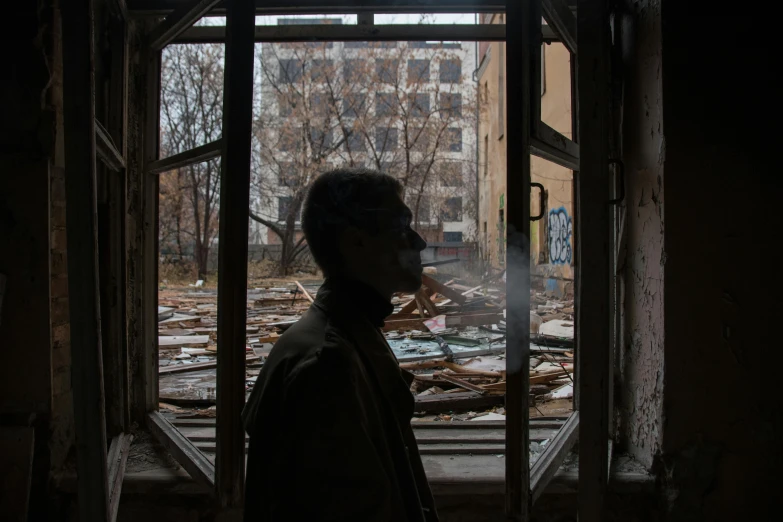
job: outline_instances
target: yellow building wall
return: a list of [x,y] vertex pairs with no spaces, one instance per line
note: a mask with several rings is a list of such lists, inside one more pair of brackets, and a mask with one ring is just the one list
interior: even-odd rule
[[[503,268],[505,259],[505,207],[506,195],[505,43],[492,43],[488,52],[488,62],[480,68],[479,89],[481,105],[479,127],[479,226],[483,257],[495,268]],[[544,185],[546,194],[544,217],[539,221],[530,223],[531,257],[533,263],[553,265],[561,277],[571,278],[574,248],[573,223],[573,172],[537,157],[531,156],[531,180]],[[572,138],[570,55],[562,44],[543,45],[544,62],[543,69],[542,121],[566,136]],[[531,215],[540,214],[539,190],[535,187],[531,193]],[[494,23],[502,23],[496,15]]]

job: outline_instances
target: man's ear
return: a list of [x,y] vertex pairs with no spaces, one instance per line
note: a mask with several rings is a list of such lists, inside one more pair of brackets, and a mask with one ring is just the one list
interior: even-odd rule
[[361,230],[354,226],[349,226],[340,233],[338,241],[341,253],[346,254],[354,251],[358,248],[363,247],[365,243],[364,236]]

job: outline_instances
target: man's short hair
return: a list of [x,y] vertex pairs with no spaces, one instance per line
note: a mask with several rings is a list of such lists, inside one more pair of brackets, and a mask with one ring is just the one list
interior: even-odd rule
[[397,179],[377,171],[363,168],[357,169],[340,168],[320,174],[312,184],[304,201],[302,223],[303,231],[313,258],[326,275],[334,274],[342,262],[337,245],[340,233],[350,226],[372,231],[377,227],[377,217],[373,210],[379,207],[390,194],[402,195],[403,187]]

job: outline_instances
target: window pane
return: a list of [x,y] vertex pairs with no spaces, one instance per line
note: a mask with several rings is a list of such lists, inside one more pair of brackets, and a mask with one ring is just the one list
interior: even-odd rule
[[430,198],[424,195],[420,195],[416,192],[406,196],[406,203],[413,214],[413,223],[429,223],[431,219],[430,204]]
[[310,98],[310,110],[312,115],[322,117],[327,116],[331,105],[331,96],[327,93],[311,93]]
[[442,186],[447,187],[462,187],[464,183],[462,171],[462,163],[455,161],[447,161],[441,163],[439,167],[439,176]]
[[376,130],[376,143],[375,147],[378,152],[388,151],[396,149],[398,145],[398,131],[396,128],[378,127]]
[[366,61],[358,59],[346,59],[344,63],[344,79],[348,84],[355,83],[353,84],[360,82],[362,78],[366,73],[365,69],[366,67]]
[[408,61],[408,76],[407,80],[409,84],[414,83],[425,83],[430,81],[430,59],[412,59]]
[[397,46],[397,42],[391,41],[377,41],[373,42],[363,41],[349,41],[344,43],[345,49],[355,49],[378,48],[383,48],[385,49],[394,48]]
[[280,150],[284,152],[289,152],[293,151],[297,149],[298,136],[294,129],[285,129],[280,132],[278,145]]
[[399,64],[399,60],[391,59],[375,59],[375,71],[376,77],[380,82],[390,84],[396,84],[398,75]]
[[296,186],[298,176],[296,166],[293,162],[285,162],[280,164],[278,178],[278,182],[279,186],[292,187]]
[[394,116],[397,112],[398,101],[396,95],[393,93],[376,93],[376,106],[375,111],[377,116]]
[[320,154],[330,149],[333,145],[333,133],[332,129],[316,128],[311,128],[310,134],[311,138],[311,144],[314,154]]
[[462,95],[459,93],[440,93],[440,115],[444,118],[457,118],[462,116]]
[[455,59],[450,59],[442,60],[440,63],[439,75],[441,83],[460,83],[462,73],[461,60],[458,58]]
[[282,196],[277,198],[278,202],[278,221],[285,221],[289,218],[289,213],[295,212],[295,221],[301,221],[301,203],[299,203],[298,208],[294,209],[291,207],[294,202],[294,198],[289,196]]
[[424,117],[430,113],[430,101],[429,94],[424,94],[414,93],[408,95],[408,113],[413,117]]
[[463,236],[462,232],[444,232],[443,235],[444,242],[462,242],[463,238]]
[[302,61],[294,59],[281,59],[279,62],[278,82],[282,84],[291,84],[300,81],[302,77],[303,67]]
[[364,137],[360,132],[354,131],[349,131],[346,141],[346,148],[352,152],[362,152],[366,150],[366,145]]
[[366,106],[366,94],[361,93],[347,94],[343,101],[343,117],[354,118],[358,117],[363,114]]
[[450,152],[462,152],[462,130],[460,129],[452,128],[447,130],[448,146]]
[[447,198],[441,208],[441,220],[445,222],[458,222],[462,221],[462,197],[453,197],[451,198]]
[[324,83],[329,76],[333,75],[334,71],[334,62],[330,59],[313,59],[310,65],[310,76],[312,81],[318,83]]

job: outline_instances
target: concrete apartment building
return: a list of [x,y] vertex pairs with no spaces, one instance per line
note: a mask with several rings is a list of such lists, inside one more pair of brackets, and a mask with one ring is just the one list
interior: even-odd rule
[[[479,46],[479,67],[477,75],[479,84],[480,115],[478,128],[479,150],[479,210],[478,217],[480,233],[479,243],[483,259],[493,268],[503,268],[505,261],[506,214],[505,209],[508,196],[506,189],[506,123],[505,42],[481,42]],[[532,155],[531,160],[531,180],[544,186],[544,205],[542,218],[531,223],[530,232],[531,261],[539,270],[566,278],[573,278],[573,171]],[[561,42],[542,45],[541,120],[568,138],[572,138],[571,89],[571,66],[569,52]],[[534,187],[531,192],[531,215],[541,215],[539,191]],[[488,14],[482,16],[481,23],[504,24],[504,14]]]
[[[430,169],[425,181],[419,181],[412,172],[406,187],[405,200],[417,216],[417,230],[431,244],[472,242],[476,237],[476,84],[472,76],[476,68],[476,42],[352,42],[315,44],[303,52],[303,44],[263,43],[257,62],[265,71],[255,85],[260,94],[261,116],[276,150],[268,150],[258,166],[259,189],[251,192],[251,203],[254,213],[283,226],[290,204],[299,205],[295,194],[304,186],[286,181],[302,174],[282,171],[313,170],[312,176],[329,168],[347,166],[377,169],[400,178],[406,177],[406,161],[412,165],[408,170]],[[396,89],[411,89],[407,95],[421,105],[422,119],[441,128],[428,130],[427,143],[406,146],[406,135],[416,133],[404,127],[420,125],[410,113],[383,118],[382,96],[394,96],[395,87],[376,75],[392,73],[377,69],[383,61],[400,77]],[[322,150],[332,146],[319,166],[308,165],[299,158],[306,143],[290,148],[281,137],[284,127],[305,126],[304,120],[316,113],[333,121],[323,130],[310,130],[320,135]],[[286,108],[289,97],[279,95],[288,83],[302,82],[297,91],[307,91],[305,105],[312,106],[306,115]],[[272,245],[281,243],[279,235],[263,223],[250,221],[250,244]],[[343,24],[342,18],[280,18],[277,25]],[[323,75],[330,75],[331,96],[316,91],[317,87],[305,84],[323,81]],[[297,213],[294,241],[301,239],[301,210]],[[341,136],[340,126],[348,125],[356,131],[352,136]],[[441,113],[450,111],[448,124],[441,124]],[[360,107],[347,107],[360,97],[363,101]]]

